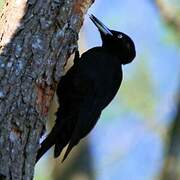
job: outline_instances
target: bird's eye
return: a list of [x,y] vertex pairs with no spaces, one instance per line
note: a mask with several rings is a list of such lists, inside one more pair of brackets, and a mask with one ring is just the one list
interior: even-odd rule
[[124,35],[120,34],[117,36],[119,39],[123,38],[123,36]]

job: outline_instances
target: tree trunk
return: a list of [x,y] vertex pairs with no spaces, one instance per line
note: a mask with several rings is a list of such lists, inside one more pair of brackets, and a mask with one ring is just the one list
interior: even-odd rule
[[7,0],[4,8],[0,17],[0,46],[1,50],[0,59],[0,179],[11,180],[9,179],[26,180],[33,179],[33,174],[36,155],[39,139],[43,132],[48,111],[56,86],[64,72],[63,68],[67,59],[77,47],[78,34],[83,21],[83,17],[94,0],[28,0],[28,2],[24,0]]

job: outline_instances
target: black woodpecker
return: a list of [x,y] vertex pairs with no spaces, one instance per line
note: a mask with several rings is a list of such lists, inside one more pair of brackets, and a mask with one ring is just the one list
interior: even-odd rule
[[47,138],[42,142],[37,154],[37,162],[45,152],[55,144],[54,155],[55,158],[59,156],[63,148],[67,145],[68,146],[62,161],[64,161],[74,146],[92,130],[99,118],[103,109],[110,103],[116,94],[120,86],[122,79],[122,65],[132,62],[136,55],[135,46],[131,38],[124,33],[108,29],[104,24],[93,15],[89,17],[99,30],[102,41],[102,46],[92,48],[84,53],[80,58],[78,50],[75,54],[74,64],[64,77],[63,76],[58,85],[57,90],[58,101],[60,102],[60,106],[57,111],[55,124]]

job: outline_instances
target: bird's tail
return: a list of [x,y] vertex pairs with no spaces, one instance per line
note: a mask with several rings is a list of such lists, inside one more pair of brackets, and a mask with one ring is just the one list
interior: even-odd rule
[[55,144],[54,134],[53,130],[41,144],[41,146],[37,153],[36,160],[37,163],[41,157]]

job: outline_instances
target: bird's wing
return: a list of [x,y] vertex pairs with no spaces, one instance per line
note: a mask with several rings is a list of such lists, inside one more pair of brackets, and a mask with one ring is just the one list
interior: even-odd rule
[[57,157],[61,152],[63,148],[67,144],[72,140],[72,141],[75,146],[75,138],[77,142],[86,135],[94,126],[99,116],[101,111],[97,110],[98,103],[96,102],[98,97],[95,97],[96,92],[93,78],[89,76],[89,73],[77,69],[73,68],[62,78],[57,91],[58,96],[60,103],[60,108],[58,108],[56,122],[56,126],[59,130],[59,135],[56,135],[60,138],[56,138],[54,156]]
[[[69,106],[77,106],[75,107],[70,107],[73,108],[72,111],[75,109],[77,114],[76,121],[69,144],[68,148],[64,156],[63,160],[63,162],[73,147],[84,137],[90,132],[95,125],[101,113],[101,108],[98,97],[97,92],[96,88],[95,90],[94,80],[90,78],[87,76],[80,77],[76,76],[75,81],[74,92],[73,97],[75,101],[76,98],[76,103]],[[77,110],[78,107],[78,112]]]
[[[101,55],[101,50],[99,53],[99,49],[95,49],[90,53],[86,54],[86,53],[82,56],[78,66],[72,67],[64,77],[60,83],[59,94],[58,96],[60,101],[60,118],[72,115],[75,115],[75,118],[72,118],[70,122],[69,120],[66,125],[69,125],[71,130],[71,136],[69,139],[69,145],[63,160],[67,157],[68,154],[75,145],[92,130],[100,116],[101,112],[109,103],[115,95],[119,87],[122,78],[121,71],[121,67],[116,67],[112,66],[109,62],[109,57],[105,57]],[[113,68],[117,68],[120,72],[117,78]],[[102,66],[103,61],[103,68],[99,68]],[[110,71],[113,73],[107,73]],[[99,57],[99,59],[96,58]]]

